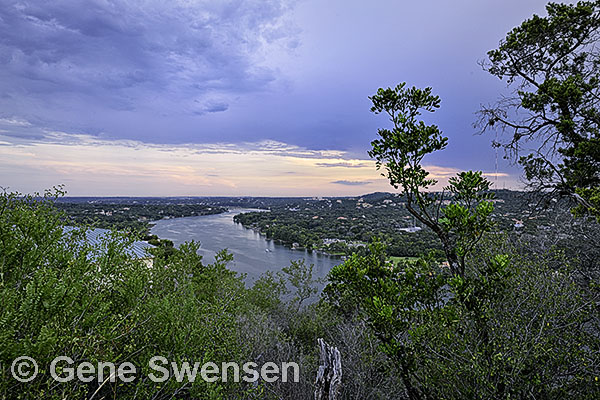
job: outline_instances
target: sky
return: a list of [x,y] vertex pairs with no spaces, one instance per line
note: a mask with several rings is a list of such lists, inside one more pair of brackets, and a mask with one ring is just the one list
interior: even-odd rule
[[437,124],[449,140],[448,148],[425,159],[427,170],[443,186],[447,178],[464,169],[482,170],[497,187],[518,188],[521,171],[491,147],[492,134],[479,135],[473,126],[479,106],[492,103],[507,90],[506,84],[482,70],[479,64],[510,30],[534,14],[545,15],[545,1],[531,0],[372,0],[211,0],[86,0],[23,1],[1,0],[0,5],[0,188],[31,194],[61,184],[71,196],[350,196],[378,191],[394,191],[366,154],[379,129],[391,125],[384,116],[371,114],[369,97],[379,89],[405,82],[410,86],[429,87],[442,98],[441,108],[425,120]]

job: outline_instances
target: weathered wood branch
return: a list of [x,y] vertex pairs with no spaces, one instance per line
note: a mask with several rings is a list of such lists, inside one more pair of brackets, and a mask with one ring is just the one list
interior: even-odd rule
[[339,395],[341,386],[342,372],[341,355],[338,349],[329,345],[321,338],[319,338],[318,342],[320,349],[320,363],[315,383],[315,387],[314,400],[334,400],[339,399]]

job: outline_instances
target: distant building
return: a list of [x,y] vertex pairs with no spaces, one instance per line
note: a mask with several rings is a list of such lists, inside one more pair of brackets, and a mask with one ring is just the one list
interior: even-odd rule
[[412,226],[414,227],[402,228],[401,228],[398,230],[410,233],[414,233],[419,231],[423,229],[422,228],[417,226]]
[[351,248],[366,247],[367,245],[367,243],[357,241],[353,241],[353,242],[348,243],[348,247]]
[[523,221],[516,221],[514,225],[514,228],[519,229],[523,228],[524,226]]
[[346,240],[342,239],[332,238],[324,238],[326,239],[322,239],[323,244],[326,245],[330,245],[336,243],[346,243]]

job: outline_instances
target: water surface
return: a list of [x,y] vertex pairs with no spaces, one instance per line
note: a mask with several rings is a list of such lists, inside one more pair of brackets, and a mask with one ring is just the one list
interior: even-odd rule
[[242,212],[259,211],[251,209],[233,209],[225,213],[195,217],[178,218],[156,221],[151,233],[156,235],[163,239],[170,239],[177,245],[193,240],[200,242],[201,246],[199,252],[203,257],[205,263],[213,263],[216,252],[226,248],[235,258],[228,268],[246,275],[251,282],[267,270],[277,271],[284,267],[289,265],[291,260],[304,259],[307,264],[314,264],[314,277],[324,277],[334,265],[341,263],[339,258],[327,256],[303,250],[293,250],[286,246],[277,244],[254,231],[233,222],[233,217]]

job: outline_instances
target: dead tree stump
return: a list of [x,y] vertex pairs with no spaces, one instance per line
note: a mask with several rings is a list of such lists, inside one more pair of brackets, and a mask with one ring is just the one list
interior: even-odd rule
[[315,383],[315,387],[314,400],[334,400],[338,399],[341,386],[342,373],[341,356],[338,349],[329,345],[321,338],[319,337],[318,342],[320,349],[320,363]]

